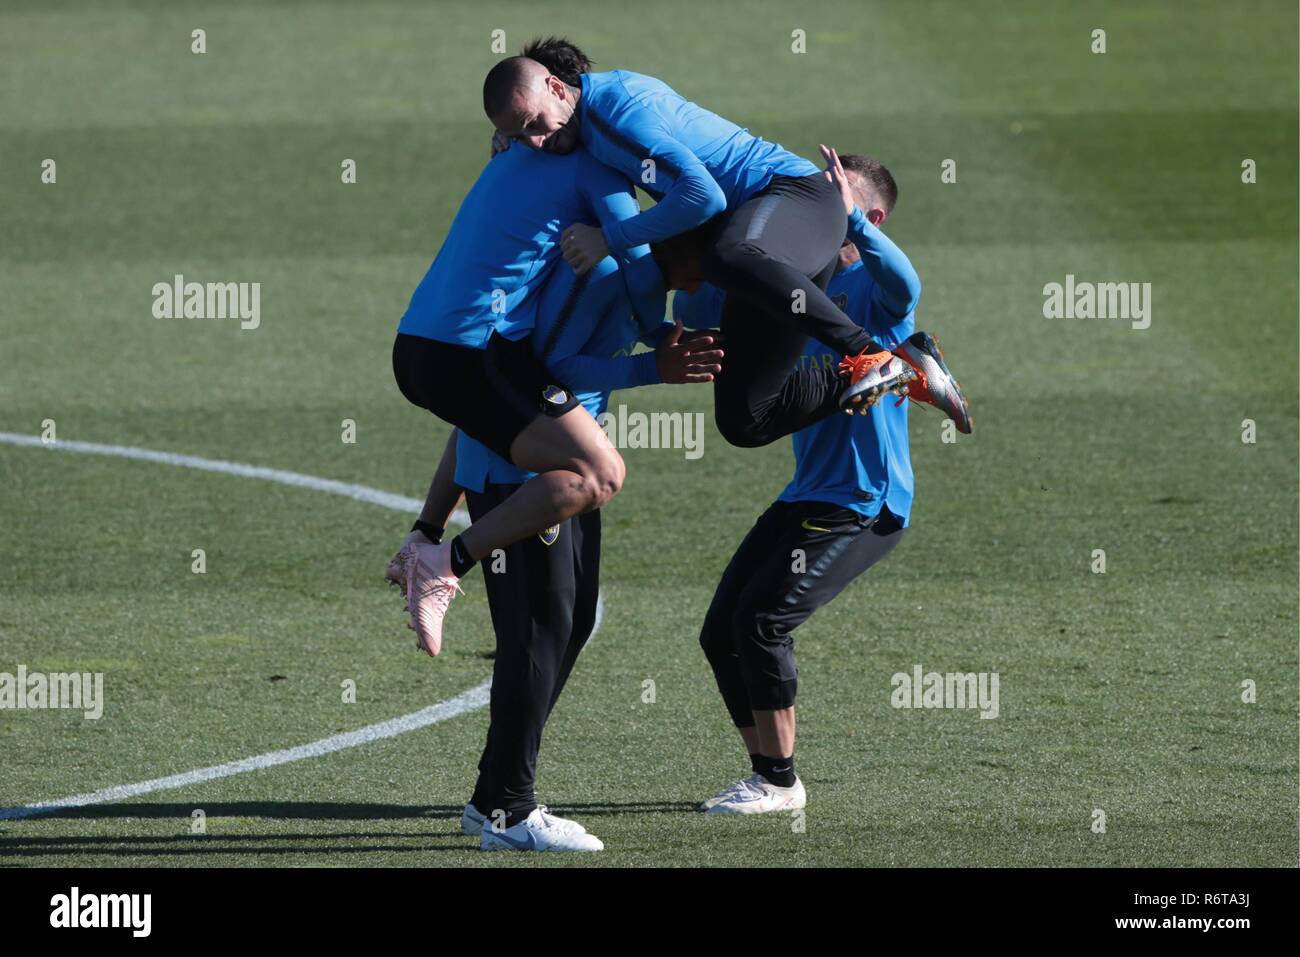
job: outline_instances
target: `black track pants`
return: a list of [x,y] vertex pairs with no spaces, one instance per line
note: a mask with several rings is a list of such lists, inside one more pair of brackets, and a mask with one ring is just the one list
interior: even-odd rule
[[[530,536],[504,549],[504,557],[488,556],[481,563],[496,639],[496,654],[490,700],[490,726],[471,803],[490,819],[495,811],[505,812],[505,827],[525,818],[535,808],[534,781],[543,728],[595,623],[599,588],[600,516],[598,509],[562,523],[552,544],[547,545],[539,535]],[[513,485],[486,485],[484,493],[466,493],[471,518],[477,519],[519,488]]]
[[866,570],[889,554],[901,539],[903,531],[896,517],[884,509],[874,519],[826,502],[776,502],[762,515],[735,552],[722,576],[705,619],[700,641],[735,726],[752,727],[754,710],[776,710],[794,705],[797,685],[792,632]]
[[839,393],[846,380],[833,369],[795,370],[810,335],[844,355],[855,355],[875,346],[869,334],[834,304],[824,291],[836,267],[838,251],[846,235],[847,221],[838,191],[820,174],[805,177],[776,177],[764,189],[720,221],[704,273],[708,280],[726,292],[721,324],[727,354],[721,374],[715,379],[715,415],[720,432],[731,444],[750,447],[768,444],[838,410]]

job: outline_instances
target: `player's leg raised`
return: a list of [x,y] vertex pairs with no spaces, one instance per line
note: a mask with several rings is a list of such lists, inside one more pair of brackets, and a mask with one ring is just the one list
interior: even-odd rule
[[540,415],[519,434],[511,445],[511,461],[517,466],[540,474],[526,482],[515,494],[473,524],[460,536],[470,557],[477,561],[499,548],[579,514],[601,507],[620,490],[626,473],[622,458],[598,424],[580,405],[555,418]]

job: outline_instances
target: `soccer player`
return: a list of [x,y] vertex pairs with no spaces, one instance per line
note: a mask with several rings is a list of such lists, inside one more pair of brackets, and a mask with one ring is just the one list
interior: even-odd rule
[[[594,625],[597,612],[601,526],[599,510],[592,510],[506,547],[483,565],[496,642],[488,734],[474,791],[461,819],[462,832],[479,836],[482,850],[598,851],[603,843],[576,822],[557,817],[536,802],[534,791],[537,758],[543,727]],[[605,411],[611,390],[661,382],[708,382],[720,367],[721,353],[707,334],[688,334],[666,322],[648,334],[634,319],[624,282],[612,257],[581,278],[569,270],[556,270],[541,290],[531,344],[540,361],[570,385],[593,419]],[[474,522],[517,494],[531,477],[480,442],[458,432],[433,482],[424,514],[444,525],[463,487]],[[638,339],[657,345],[655,351],[631,355]]]
[[[707,235],[706,279],[726,293],[720,322],[729,351],[727,370],[715,381],[715,417],[721,434],[735,446],[762,446],[843,408],[866,410],[884,394],[909,389],[913,398],[939,407],[964,432],[971,431],[970,409],[932,341],[891,354],[840,310],[825,292],[848,225],[840,194],[814,164],[691,103],[657,79],[627,71],[580,74],[576,86],[527,56],[503,59],[486,75],[483,107],[499,133],[543,152],[562,154],[582,146],[649,192],[659,202],[636,217],[597,228],[580,222],[563,231],[564,258],[580,273],[607,255],[703,228]],[[795,369],[809,335],[845,357],[837,369]]]
[[[722,790],[703,805],[711,813],[759,813],[804,808],[807,794],[794,769],[796,672],[792,631],[898,545],[908,521],[913,491],[905,403],[882,402],[868,415],[831,416],[794,434],[795,474],[780,496],[759,518],[730,561],[718,585],[700,634],[700,643],[713,670],[724,703],[750,757],[752,775]],[[921,282],[906,256],[879,228],[894,208],[898,188],[888,170],[872,158],[832,155],[832,182],[862,211],[839,254],[828,292],[853,320],[887,348],[896,348],[912,335]],[[676,296],[673,313],[689,325],[710,325],[723,307],[721,291],[706,286],[696,296]],[[801,359],[801,367],[830,368],[842,357],[811,339]]]
[[[527,340],[535,316],[537,293],[559,257],[559,227],[573,219],[613,226],[640,213],[630,182],[583,151],[561,157],[514,149],[493,157],[465,198],[440,251],[415,292],[400,323],[393,351],[394,376],[404,397],[481,442],[503,458],[534,474],[521,489],[447,544],[412,538],[402,561],[414,625],[423,648],[432,656],[440,650],[443,619],[460,578],[482,557],[573,516],[601,506],[620,489],[624,474],[623,460],[566,385],[537,360]],[[642,244],[619,252],[619,276],[625,282],[638,320],[649,330],[663,321],[665,288],[649,249]]]

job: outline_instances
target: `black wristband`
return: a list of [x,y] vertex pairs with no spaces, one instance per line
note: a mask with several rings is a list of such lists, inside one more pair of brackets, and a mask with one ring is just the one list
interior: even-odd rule
[[422,533],[435,544],[440,544],[446,529],[418,519],[411,528],[412,532],[418,531]]

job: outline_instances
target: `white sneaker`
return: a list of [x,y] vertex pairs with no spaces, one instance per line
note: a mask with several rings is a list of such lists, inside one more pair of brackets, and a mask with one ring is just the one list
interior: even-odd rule
[[568,832],[583,834],[587,833],[584,827],[579,823],[570,819],[565,819],[554,815],[549,812],[549,808],[545,805],[538,805],[538,810],[541,814],[543,818],[550,826],[559,828]]
[[[461,832],[469,836],[480,836],[485,827],[490,827],[488,820],[472,803],[466,803],[460,822]],[[585,828],[576,821],[561,818],[550,813],[548,807],[544,805],[538,805],[538,809],[541,813],[544,820],[549,822],[551,826],[575,833],[586,833]]]
[[553,822],[560,822],[564,820],[545,814],[539,806],[525,820],[499,832],[489,825],[482,828],[480,847],[482,851],[524,851],[547,852],[578,851],[587,852],[604,850],[603,842],[585,831],[577,832]]
[[806,805],[806,791],[801,781],[797,777],[794,786],[787,788],[780,787],[769,782],[762,775],[756,775],[752,778],[738,783],[733,792],[705,812],[711,814],[752,814],[803,809]]
[[738,781],[726,787],[701,804],[701,810],[708,811],[713,807],[727,800],[748,786],[755,784],[759,776],[756,772],[749,778]]
[[466,802],[460,821],[460,828],[463,834],[470,836],[479,836],[484,828],[487,818],[479,812],[472,802]]

